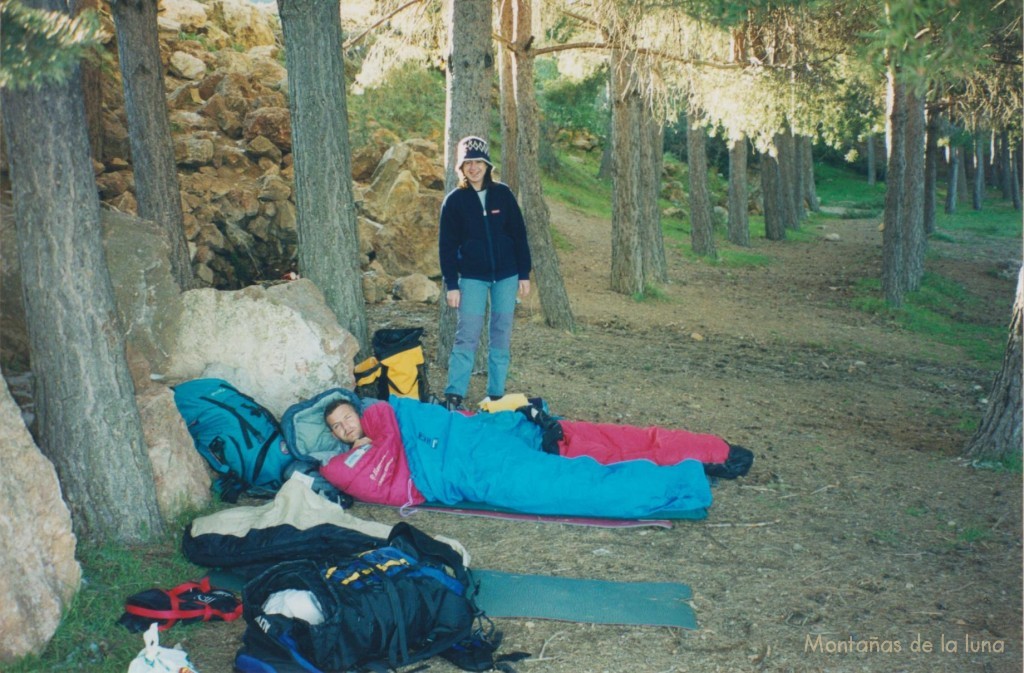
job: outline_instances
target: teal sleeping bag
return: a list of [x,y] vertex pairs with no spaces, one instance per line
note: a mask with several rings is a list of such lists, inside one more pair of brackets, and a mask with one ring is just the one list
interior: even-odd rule
[[627,518],[657,517],[658,513],[701,510],[712,505],[711,489],[701,461],[687,459],[675,465],[659,466],[648,460],[632,460],[604,465],[589,457],[564,458],[541,450],[540,428],[518,412],[506,412],[468,416],[449,412],[440,405],[423,404],[415,400],[392,396],[389,401],[395,410],[414,482],[427,500],[452,505],[465,501],[478,502],[528,513]]

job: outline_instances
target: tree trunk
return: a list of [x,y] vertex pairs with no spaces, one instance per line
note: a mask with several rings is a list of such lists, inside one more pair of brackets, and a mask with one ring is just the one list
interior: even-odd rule
[[779,169],[781,204],[784,227],[788,229],[799,229],[799,210],[797,206],[797,200],[800,192],[796,182],[796,168],[794,144],[792,131],[788,129],[782,133],[776,134],[775,141],[777,152],[777,162]]
[[961,170],[960,155],[956,147],[950,147],[948,151],[947,184],[947,191],[945,203],[945,212],[948,214],[955,214],[957,207],[958,188]]
[[971,168],[967,153],[967,148],[963,146],[958,146],[956,150],[959,160],[960,169],[957,184],[958,200],[966,200],[970,193],[968,182],[968,178],[970,174]]
[[803,200],[810,211],[819,213],[821,209],[820,201],[816,192],[816,186],[814,173],[813,150],[813,143],[812,138],[805,136],[798,136],[798,154],[800,161],[800,169],[802,173]]
[[936,225],[937,191],[939,154],[938,137],[941,131],[940,117],[938,110],[932,110],[929,115],[926,130],[924,179],[923,227],[926,236],[936,231]]
[[765,236],[767,240],[784,240],[786,236],[782,200],[780,172],[777,159],[766,152],[760,155],[760,171],[762,191],[762,200],[765,228]]
[[[498,56],[499,78],[499,91],[502,143],[501,176],[515,194],[519,192],[518,173],[519,154],[517,150],[518,136],[518,123],[516,105],[516,90],[513,52],[509,48],[500,47]],[[512,1],[499,3],[499,24],[500,34],[504,41],[510,44],[514,42],[514,14]]]
[[906,154],[902,194],[903,199],[902,214],[902,231],[904,238],[903,250],[904,258],[902,268],[904,275],[903,285],[906,291],[918,291],[924,272],[924,264],[927,241],[924,228],[925,138],[925,110],[924,99],[908,86],[906,90],[907,120],[905,131],[904,150]]
[[[83,59],[81,65],[83,89],[83,95],[89,144],[93,159],[98,162],[103,162],[103,80],[100,65],[89,59]],[[72,14],[76,16],[87,10],[98,10],[99,6],[98,0],[73,0],[70,4]]]
[[1008,200],[1012,200],[1013,186],[1013,176],[1010,143],[1007,131],[1004,129],[999,132],[999,167],[1000,187],[1004,199]]
[[157,24],[157,0],[111,0],[110,5],[116,28],[119,60],[123,83],[125,108],[139,216],[156,222],[166,231],[171,247],[170,260],[172,272],[182,290],[192,288],[194,281],[190,255],[185,234],[180,190],[167,109]]
[[750,247],[749,217],[748,208],[747,141],[745,136],[731,142],[729,153],[728,214],[728,240],[733,244],[746,247]]
[[660,219],[660,210],[658,200],[661,189],[661,180],[663,165],[664,127],[654,116],[653,111],[645,105],[641,111],[640,145],[642,167],[640,173],[641,184],[640,188],[642,217],[640,223],[641,252],[645,282],[667,283],[668,279],[667,261]]
[[1018,167],[1018,163],[1016,153],[1011,152],[1011,161],[1010,165],[1011,175],[1011,179],[1013,187],[1011,195],[1013,206],[1015,210],[1020,211],[1022,206],[1021,201],[1022,196],[1021,181],[1021,175]]
[[994,382],[985,414],[976,432],[965,448],[964,455],[977,460],[988,461],[999,461],[1021,452],[1022,442],[1022,357],[1022,324],[1024,320],[1024,267],[1019,272],[1014,306],[1010,324],[1009,336],[1002,367]]
[[613,159],[612,150],[614,146],[613,135],[613,128],[609,119],[608,128],[608,132],[602,150],[602,154],[597,175],[600,180],[612,180],[612,161]]
[[571,331],[576,327],[551,234],[550,212],[543,197],[538,146],[540,135],[534,78],[534,58],[530,50],[532,17],[532,0],[515,0],[514,43],[517,49],[514,64],[518,141],[514,153],[518,155],[519,167],[519,199],[526,223],[531,256],[543,315],[548,326]]
[[974,175],[972,195],[972,206],[975,211],[981,211],[983,206],[985,187],[985,161],[984,142],[979,131],[975,134],[974,151]]
[[874,133],[868,133],[866,139],[867,169],[867,181],[868,185],[875,185],[877,180],[876,175],[876,137]]
[[[112,288],[101,239],[99,202],[90,157],[78,68],[66,81],[17,91],[4,88],[0,95],[10,167],[9,172],[31,358],[36,387],[34,400],[38,443],[55,466],[80,539],[118,543],[141,542],[164,532],[134,390],[126,359],[123,332],[116,315]],[[61,3],[32,1],[25,5],[57,12]]]
[[633,56],[615,49],[612,53],[612,204],[611,289],[622,294],[633,295],[644,292],[644,283],[639,222],[641,216],[639,186],[641,165],[638,132],[639,126],[640,102],[633,69]]
[[[448,56],[446,60],[446,100],[445,151],[446,191],[455,188],[457,181],[455,162],[458,141],[465,136],[473,135],[489,139],[490,99],[494,76],[491,30],[492,20],[492,3],[475,0],[451,0],[448,27]],[[452,349],[457,321],[457,311],[447,306],[446,301],[439,301],[438,349],[437,360],[446,366]],[[488,330],[484,328],[478,348],[476,362],[479,369],[488,352]]]
[[331,0],[277,0],[287,57],[298,245],[298,266],[300,274],[314,282],[324,294],[326,302],[343,326],[358,340],[362,356],[369,353],[368,329],[359,258],[358,231],[352,184],[340,18],[338,3]]
[[687,144],[689,185],[690,191],[689,198],[691,225],[691,243],[693,251],[697,255],[715,258],[717,254],[714,238],[713,216],[708,187],[708,173],[706,153],[706,137],[704,127],[700,125],[700,112],[691,105],[687,113]]
[[904,281],[906,277],[903,268],[905,256],[903,248],[905,240],[902,210],[904,204],[903,191],[905,187],[906,155],[907,98],[904,85],[896,80],[896,74],[890,68],[887,92],[887,120],[888,156],[886,172],[886,190],[883,220],[882,267],[882,286],[885,299],[889,306],[898,307],[902,305],[905,290]]

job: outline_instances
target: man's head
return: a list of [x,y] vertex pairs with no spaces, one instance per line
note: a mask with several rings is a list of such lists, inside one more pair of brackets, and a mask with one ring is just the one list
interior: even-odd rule
[[324,412],[324,421],[334,436],[343,442],[351,444],[364,436],[359,414],[351,401],[344,399],[339,399],[328,404]]

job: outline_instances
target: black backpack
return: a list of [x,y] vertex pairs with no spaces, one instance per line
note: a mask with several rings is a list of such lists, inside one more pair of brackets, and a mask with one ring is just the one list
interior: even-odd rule
[[[243,592],[243,616],[247,624],[243,647],[236,656],[235,669],[243,673],[272,670],[277,671],[299,670],[310,671],[388,670],[440,655],[465,670],[482,671],[494,668],[493,653],[501,639],[477,627],[486,619],[474,603],[475,585],[456,550],[403,522],[394,527],[386,545],[327,565],[308,560],[288,561],[275,565],[248,583]],[[269,597],[286,590],[308,591],[315,597],[324,621],[318,623],[268,612],[263,609]]]

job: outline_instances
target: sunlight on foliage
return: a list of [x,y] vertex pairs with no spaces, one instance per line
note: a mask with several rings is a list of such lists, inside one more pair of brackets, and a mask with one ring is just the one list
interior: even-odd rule
[[99,49],[103,35],[96,11],[85,11],[75,18],[61,12],[51,12],[27,8],[17,0],[8,0],[0,4],[0,88],[19,90],[66,82],[73,73],[82,57]]
[[352,93],[347,98],[349,118],[349,130],[353,145],[357,147],[367,143],[375,128],[385,128],[403,139],[422,138],[439,142],[443,141],[445,100],[444,75],[436,70],[427,70],[408,62],[395,70],[380,86],[365,89],[359,94]]

